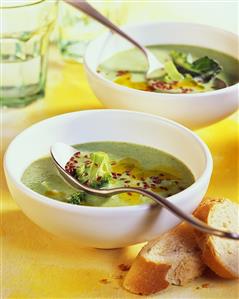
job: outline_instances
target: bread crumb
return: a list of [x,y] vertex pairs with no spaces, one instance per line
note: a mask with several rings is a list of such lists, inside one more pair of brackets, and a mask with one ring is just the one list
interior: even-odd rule
[[100,279],[99,282],[103,284],[107,284],[111,282],[109,280],[104,278],[105,279]]
[[130,267],[130,265],[123,264],[120,264],[119,266],[118,264],[118,268],[122,271],[129,271]]
[[204,283],[203,285],[202,283],[202,288],[208,288],[209,287],[209,283]]
[[115,279],[123,279],[123,275],[122,274],[120,275],[114,276]]

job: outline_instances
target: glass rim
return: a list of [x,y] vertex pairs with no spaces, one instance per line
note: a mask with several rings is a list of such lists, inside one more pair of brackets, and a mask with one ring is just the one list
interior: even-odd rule
[[[48,0],[36,0],[33,2],[31,2],[23,4],[16,4],[12,6],[8,6],[0,3],[0,9],[13,9],[25,7],[32,6],[39,4]],[[55,3],[55,0],[51,0],[54,1]]]

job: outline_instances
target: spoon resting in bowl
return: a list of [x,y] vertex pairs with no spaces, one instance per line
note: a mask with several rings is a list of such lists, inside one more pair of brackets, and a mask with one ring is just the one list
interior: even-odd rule
[[105,189],[95,189],[86,185],[81,183],[75,178],[65,170],[65,166],[70,159],[78,150],[70,146],[63,143],[57,143],[51,146],[51,155],[56,166],[59,172],[66,181],[76,189],[84,191],[89,194],[102,197],[110,197],[117,194],[131,192],[137,193],[148,197],[152,199],[157,203],[170,211],[175,215],[188,223],[197,229],[203,232],[220,237],[230,239],[239,240],[239,233],[219,230],[210,226],[199,220],[193,216],[185,213],[175,205],[167,199],[151,191],[140,188],[134,187],[124,187]]
[[115,33],[119,35],[130,42],[132,44],[138,48],[145,56],[148,62],[148,69],[145,76],[148,79],[158,76],[158,71],[163,70],[164,66],[155,56],[152,52],[151,52],[145,47],[140,44],[110,21],[110,20],[105,17],[93,7],[85,1],[83,0],[65,0],[65,2],[80,10],[91,17],[96,20],[103,25],[108,28]]

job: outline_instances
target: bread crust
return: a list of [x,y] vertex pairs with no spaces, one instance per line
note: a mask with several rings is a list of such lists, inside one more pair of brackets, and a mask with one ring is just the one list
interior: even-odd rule
[[[234,279],[239,278],[239,276],[229,270],[221,259],[218,255],[215,248],[213,240],[214,237],[204,233],[195,230],[195,234],[198,245],[202,251],[202,259],[205,264],[219,276],[223,278],[230,279]],[[225,201],[225,199],[219,199],[205,198],[205,199],[194,212],[194,216],[206,223],[210,222],[209,221],[210,214],[215,206],[216,205]]]
[[166,276],[171,266],[167,264],[155,264],[154,262],[148,261],[142,256],[139,255],[136,259],[126,276],[126,277],[123,283],[123,287],[127,290],[133,293],[141,295],[148,295],[159,291],[164,289],[168,287],[169,283],[166,279]]
[[124,280],[123,284],[124,288],[133,293],[138,294],[147,295],[155,293],[167,288],[170,284],[179,285],[183,285],[195,278],[201,275],[205,267],[201,259],[199,249],[196,242],[193,230],[188,224],[182,223],[170,231],[151,241],[145,246],[141,250],[132,265]]

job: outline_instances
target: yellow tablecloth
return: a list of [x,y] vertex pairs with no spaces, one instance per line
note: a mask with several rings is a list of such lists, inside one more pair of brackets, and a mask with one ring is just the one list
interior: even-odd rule
[[[119,269],[118,264],[130,264],[143,244],[121,249],[112,250],[82,249],[64,240],[58,238],[44,231],[29,220],[16,205],[8,192],[1,166],[1,209],[2,213],[1,222],[1,245],[2,251],[1,260],[2,298],[131,298],[137,298],[138,296],[130,294],[121,288],[122,278],[126,273]],[[1,152],[2,156],[9,141],[22,129],[37,121],[56,114],[85,109],[102,108],[102,106],[92,93],[88,85],[81,64],[65,64],[58,58],[56,59],[54,51],[54,58],[51,64],[48,79],[47,93],[45,99],[37,102],[31,106],[23,109],[2,111],[2,147]],[[208,145],[214,158],[214,169],[208,195],[213,196],[227,197],[239,203],[238,190],[238,113],[219,123],[197,132]],[[153,298],[228,298],[238,298],[239,294],[238,281],[226,281],[218,278],[208,271],[203,277],[196,280],[185,287],[171,287],[162,293],[151,296]]]

